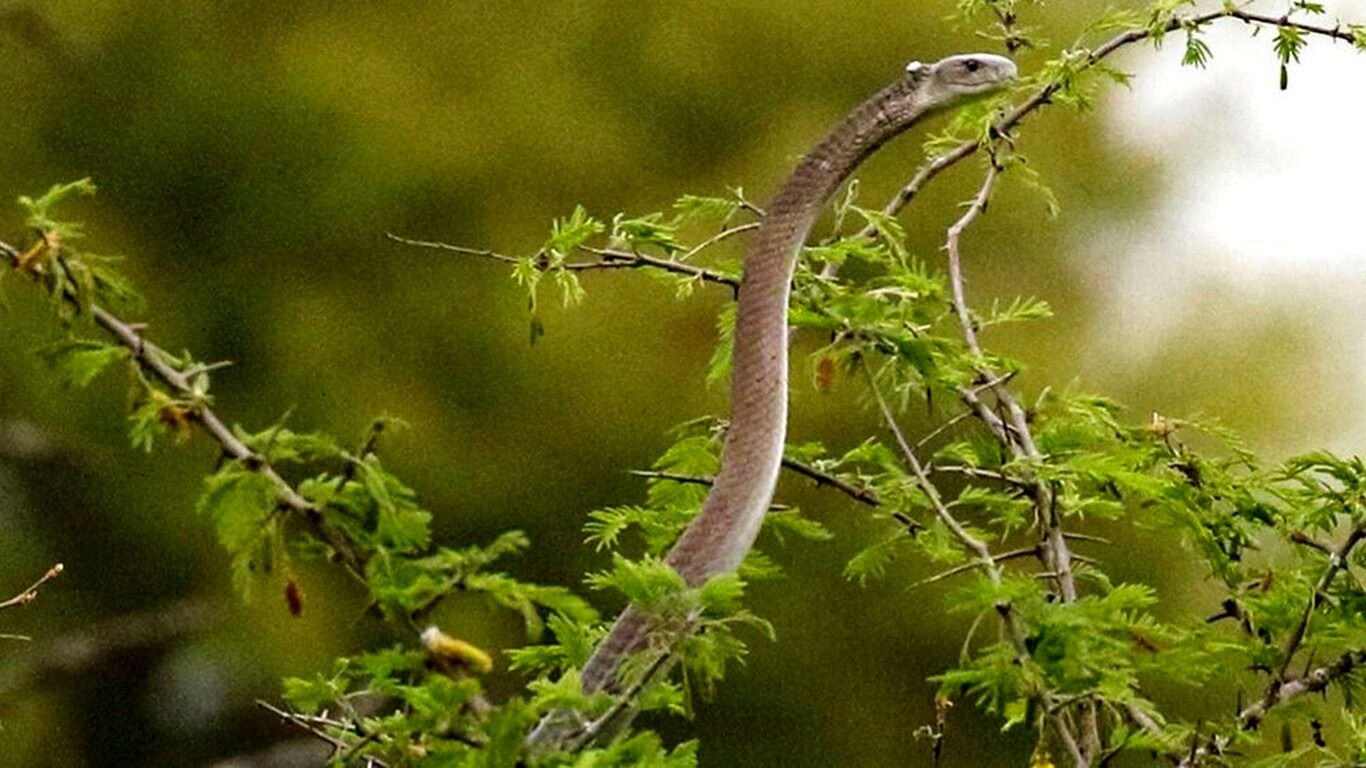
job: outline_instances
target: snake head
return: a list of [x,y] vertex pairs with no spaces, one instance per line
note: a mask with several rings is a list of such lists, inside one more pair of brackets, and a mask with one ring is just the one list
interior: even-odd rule
[[1018,73],[1015,63],[1009,59],[998,55],[981,53],[950,56],[928,65],[915,61],[907,66],[908,73],[921,80],[932,100],[946,102],[989,93],[1000,90],[1015,80]]

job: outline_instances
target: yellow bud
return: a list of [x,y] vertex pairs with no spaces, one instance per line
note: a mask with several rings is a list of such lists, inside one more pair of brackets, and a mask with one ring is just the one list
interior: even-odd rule
[[446,634],[433,624],[421,633],[420,638],[424,649],[430,658],[439,665],[467,669],[477,674],[484,674],[492,671],[493,663],[491,656],[486,652],[469,643]]

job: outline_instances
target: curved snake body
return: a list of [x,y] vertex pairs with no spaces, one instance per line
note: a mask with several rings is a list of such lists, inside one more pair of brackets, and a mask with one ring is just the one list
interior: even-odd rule
[[[774,493],[783,453],[787,410],[788,341],[787,308],[795,262],[805,239],[826,202],[852,171],[878,147],[930,114],[978,95],[1000,90],[1016,77],[1016,66],[1008,59],[988,53],[949,57],[930,65],[912,62],[904,76],[864,102],[841,121],[829,136],[802,160],[770,204],[752,240],[743,267],[733,341],[731,411],[719,472],[698,516],[691,523],[665,558],[689,586],[698,586],[714,575],[735,571],[752,546]],[[666,631],[676,635],[679,627],[662,628],[658,619],[628,606],[582,670],[583,691],[619,691],[622,662],[654,641],[673,642],[657,635]],[[603,722],[584,723],[570,713],[551,712],[529,736],[528,745],[535,751],[580,744],[604,734]]]

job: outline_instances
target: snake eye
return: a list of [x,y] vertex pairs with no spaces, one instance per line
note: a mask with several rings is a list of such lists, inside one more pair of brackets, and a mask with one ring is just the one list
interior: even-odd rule
[[977,59],[969,59],[964,62],[964,66],[969,73],[976,72],[980,68],[981,64]]

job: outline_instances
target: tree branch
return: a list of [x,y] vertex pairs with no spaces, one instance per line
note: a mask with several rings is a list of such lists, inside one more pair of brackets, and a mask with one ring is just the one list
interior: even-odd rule
[[[1241,710],[1236,717],[1235,726],[1238,731],[1257,730],[1265,717],[1274,707],[1308,694],[1323,691],[1335,681],[1345,676],[1366,663],[1366,650],[1357,649],[1345,652],[1331,663],[1311,670],[1302,676],[1282,681],[1281,677],[1271,682],[1257,701]],[[1204,745],[1193,748],[1190,753],[1177,764],[1179,768],[1194,768],[1203,764],[1206,757],[1220,755],[1233,739],[1225,735],[1212,736]]]
[[1366,536],[1366,521],[1354,527],[1340,546],[1329,554],[1327,566],[1316,583],[1308,603],[1303,612],[1283,651],[1284,658],[1277,676],[1280,680],[1286,679],[1291,662],[1302,644],[1314,611],[1326,595],[1328,589],[1338,573],[1347,568],[1348,559],[1356,545]]
[[[870,369],[863,367],[868,374],[869,384],[887,429],[892,435],[901,453],[903,460],[914,476],[917,486],[925,496],[936,516],[967,551],[977,560],[976,564],[984,569],[992,583],[999,586],[1002,581],[1002,572],[986,543],[975,536],[957,520],[944,502],[923,464],[919,460],[900,427],[892,410],[877,384]],[[1001,602],[996,607],[1010,631],[1019,662],[1023,664],[1029,660],[1029,654],[1024,642],[1024,635],[1015,618],[1009,603]]]
[[[126,322],[96,304],[88,304],[90,318],[124,347],[140,368],[156,377],[193,404],[192,416],[222,448],[225,454],[266,479],[273,488],[279,505],[298,514],[317,538],[333,550],[347,571],[361,583],[365,583],[364,570],[366,557],[325,524],[322,509],[300,495],[275,469],[266,458],[249,449],[219,417],[195,382],[196,376],[181,370],[172,363],[173,356],[142,335],[140,326]],[[19,270],[21,259],[20,250],[0,240],[0,251],[9,256],[13,267],[36,280],[42,280],[41,267]],[[62,298],[79,309],[83,306],[76,296],[67,292]]]
[[783,457],[782,466],[798,474],[814,481],[818,487],[823,486],[828,486],[843,493],[861,503],[875,507],[881,505],[881,500],[876,491],[867,487],[855,485],[832,474],[824,472],[811,465],[789,457]]

